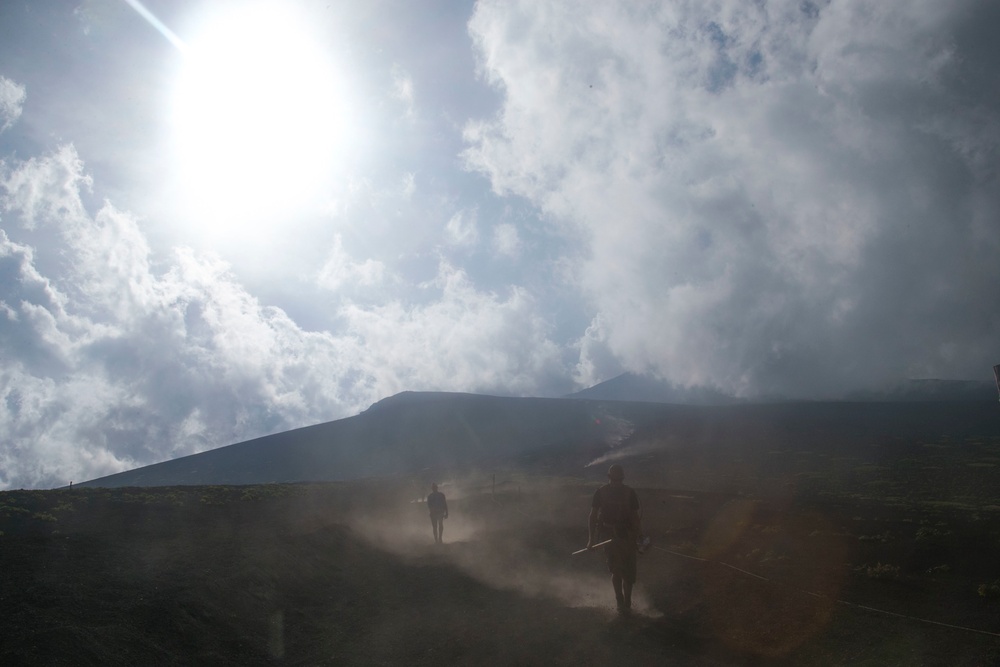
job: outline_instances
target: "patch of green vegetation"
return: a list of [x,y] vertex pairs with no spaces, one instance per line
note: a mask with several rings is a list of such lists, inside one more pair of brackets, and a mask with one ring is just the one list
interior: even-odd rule
[[287,496],[291,493],[291,488],[287,485],[270,484],[266,485],[256,485],[244,487],[240,496],[240,501],[255,501],[273,498],[279,498]]
[[938,540],[946,536],[951,534],[951,531],[942,531],[932,527],[925,526],[918,529],[915,538],[917,542],[926,542]]
[[941,564],[943,565],[934,566],[927,569],[927,574],[940,574],[947,573],[951,571],[951,567],[947,564]]
[[825,535],[829,535],[837,537],[842,537],[843,535],[834,531],[826,531],[818,529],[814,529],[808,536],[811,539],[824,536]]
[[121,502],[143,504],[155,504],[159,502],[159,498],[151,492],[135,493],[130,493],[126,492],[121,495],[119,499]]
[[862,535],[857,538],[862,542],[883,543],[887,543],[893,540],[892,534],[888,531],[878,535]]
[[36,512],[32,514],[32,518],[39,520],[53,522],[57,521],[57,518],[53,515],[49,513],[43,512]]
[[174,506],[180,507],[185,505],[186,495],[176,491],[171,491],[163,496],[163,500],[167,503]]
[[200,497],[199,502],[202,504],[212,506],[223,506],[229,503],[229,499],[216,493],[203,493]]
[[29,514],[32,512],[25,508],[17,506],[9,505],[0,505],[0,512],[4,517],[8,517],[17,514],[24,515]]
[[966,510],[975,509],[975,507],[966,502],[956,501],[932,501],[922,501],[922,505],[935,508],[940,508],[959,509]]
[[1000,578],[990,583],[981,584],[978,588],[978,596],[989,599],[995,599],[1000,598]]
[[888,564],[884,564],[880,562],[873,566],[866,564],[854,569],[855,571],[865,574],[868,578],[879,580],[894,580],[899,578],[900,572],[899,566]]

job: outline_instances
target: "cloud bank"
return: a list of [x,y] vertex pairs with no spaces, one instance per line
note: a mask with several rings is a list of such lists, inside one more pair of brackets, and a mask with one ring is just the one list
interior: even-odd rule
[[[428,299],[421,305],[391,300],[375,308],[344,301],[337,312],[343,326],[338,333],[305,331],[279,308],[266,306],[247,291],[219,258],[180,247],[157,264],[135,217],[107,202],[91,215],[81,197],[92,185],[74,148],[67,144],[52,154],[3,166],[0,190],[4,218],[0,236],[0,343],[4,359],[0,377],[0,488],[62,485],[299,426],[350,416],[379,399],[405,389],[535,393],[540,378],[559,374],[558,351],[531,297],[516,288],[505,295],[478,291],[458,268],[442,264],[437,279],[421,287]],[[381,274],[379,265],[352,262],[337,246],[320,276],[331,288],[344,281],[375,281]],[[14,240],[15,234],[41,241],[38,247]]]
[[489,178],[496,193],[526,196],[552,224],[588,239],[589,254],[576,274],[595,315],[579,346],[578,378],[583,385],[606,378],[615,367],[653,373],[679,383],[715,385],[742,393],[824,394],[911,377],[987,377],[1000,339],[1000,173],[997,168],[1000,142],[1000,49],[983,26],[997,24],[1000,12],[994,3],[851,0],[837,3],[704,1],[598,3],[480,1],[469,24],[483,76],[504,95],[497,116],[466,125],[466,164]]

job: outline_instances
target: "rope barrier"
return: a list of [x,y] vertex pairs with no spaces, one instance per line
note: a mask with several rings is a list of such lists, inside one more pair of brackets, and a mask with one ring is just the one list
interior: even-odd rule
[[[832,600],[837,603],[869,611],[953,629],[996,637],[1000,637],[999,633],[956,625],[876,608],[839,599]],[[653,549],[667,553],[672,555],[702,562],[718,564],[758,579],[772,583],[787,586],[798,592],[820,599],[831,600],[829,596],[824,595],[798,588],[789,584],[785,584],[739,568],[727,563],[693,556],[673,551],[654,545]]]

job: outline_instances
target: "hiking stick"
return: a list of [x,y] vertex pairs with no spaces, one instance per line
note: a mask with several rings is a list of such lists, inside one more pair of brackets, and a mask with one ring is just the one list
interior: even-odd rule
[[570,555],[575,555],[589,551],[601,546],[609,544],[613,540],[609,539],[594,545],[590,547],[586,547],[574,552]]

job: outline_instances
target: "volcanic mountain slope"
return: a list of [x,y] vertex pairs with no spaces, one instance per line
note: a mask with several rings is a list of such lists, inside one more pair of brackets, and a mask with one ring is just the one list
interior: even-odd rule
[[569,448],[582,451],[602,451],[623,441],[636,425],[661,421],[671,413],[670,406],[556,399],[510,398],[465,394],[406,392],[379,402],[358,416],[267,436],[89,481],[80,486],[151,486],[185,484],[251,484],[277,482],[330,481],[390,475],[457,466],[469,466],[528,453]]
[[504,463],[536,461],[538,469],[560,474],[576,474],[586,465],[610,456],[636,456],[647,449],[677,451],[678,455],[726,465],[762,448],[772,448],[772,441],[800,441],[835,452],[841,450],[862,451],[899,438],[947,432],[957,438],[971,432],[988,432],[1000,417],[996,404],[988,401],[904,403],[789,403],[704,406],[574,399],[511,398],[464,394],[407,392],[382,401],[354,417],[275,434],[86,482],[79,486],[102,487],[333,481],[417,473],[424,470],[428,479],[443,471],[495,467]]

